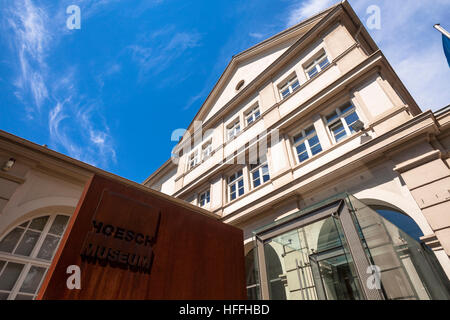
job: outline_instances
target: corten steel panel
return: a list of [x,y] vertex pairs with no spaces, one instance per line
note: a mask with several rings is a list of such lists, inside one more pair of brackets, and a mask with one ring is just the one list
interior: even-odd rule
[[[100,176],[94,176],[86,187],[39,292],[38,299],[246,299],[243,236],[242,230],[225,224],[156,195]],[[125,264],[114,261],[127,256],[113,255],[111,261],[88,258],[82,258],[81,253],[89,253],[90,242],[129,254],[130,260],[122,259]],[[81,270],[81,289],[68,289],[66,283],[69,276],[66,272],[68,265],[78,265]],[[148,258],[152,257],[152,264],[148,260],[130,259],[136,256]],[[99,223],[110,226],[102,229]],[[142,268],[130,267],[130,264],[140,266]],[[97,230],[92,222],[96,221]]]

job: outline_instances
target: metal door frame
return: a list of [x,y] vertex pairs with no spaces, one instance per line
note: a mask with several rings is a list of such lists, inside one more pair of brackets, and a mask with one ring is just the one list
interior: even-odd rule
[[270,299],[264,250],[264,245],[273,238],[295,229],[297,229],[332,216],[340,220],[344,236],[354,264],[360,285],[363,298],[370,300],[383,300],[384,296],[380,290],[376,288],[372,289],[367,286],[369,278],[372,274],[367,272],[370,268],[370,263],[366,254],[352,217],[350,209],[346,203],[347,195],[344,195],[337,200],[336,199],[314,210],[295,217],[280,224],[270,227],[255,234],[258,261],[261,299],[266,300]]

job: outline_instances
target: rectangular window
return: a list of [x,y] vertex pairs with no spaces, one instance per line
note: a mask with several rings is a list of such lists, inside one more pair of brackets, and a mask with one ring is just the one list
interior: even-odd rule
[[206,143],[202,146],[202,159],[203,161],[207,159],[211,156],[212,152],[212,143],[211,141]]
[[287,81],[284,84],[279,90],[282,98],[283,99],[287,98],[290,94],[294,92],[300,88],[300,85],[296,75],[295,75],[292,77]]
[[343,106],[338,108],[331,113],[325,117],[329,130],[333,137],[336,143],[340,141],[347,136],[349,136],[355,132],[352,126],[359,118],[354,106],[350,103],[348,103]]
[[208,190],[200,194],[199,199],[199,205],[200,207],[204,207],[207,206],[210,202],[210,191]]
[[198,152],[197,150],[193,152],[189,157],[189,161],[188,166],[189,164],[189,169],[191,169],[195,167],[198,163],[199,161],[198,156]]
[[245,116],[247,126],[248,125],[249,125],[255,121],[260,117],[260,113],[259,106],[257,105],[251,109]]
[[261,159],[261,162],[259,159],[257,164],[251,164],[250,167],[250,174],[252,182],[252,187],[255,188],[264,183],[270,179],[269,171],[267,161],[266,159]]
[[244,188],[243,173],[242,169],[231,175],[228,179],[228,184],[229,200],[231,201],[243,195],[244,193]]
[[298,159],[300,163],[304,161],[321,152],[322,148],[319,139],[313,125],[303,130],[297,135],[293,137],[294,145]]
[[228,140],[232,140],[235,137],[240,133],[240,124],[239,120],[238,120],[233,123],[233,124],[229,126],[227,130],[228,134]]
[[305,68],[305,72],[307,73],[309,79],[311,79],[318,75],[324,68],[330,64],[325,52],[323,52],[320,56],[313,61]]

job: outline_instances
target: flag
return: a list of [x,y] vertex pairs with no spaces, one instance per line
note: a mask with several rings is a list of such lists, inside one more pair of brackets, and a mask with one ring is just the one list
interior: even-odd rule
[[443,46],[445,55],[447,59],[449,66],[450,68],[450,39],[446,36],[443,34],[442,33]]

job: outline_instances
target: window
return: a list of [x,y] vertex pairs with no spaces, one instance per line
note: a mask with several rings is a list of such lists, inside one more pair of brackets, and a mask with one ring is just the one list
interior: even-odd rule
[[250,174],[253,188],[255,188],[269,180],[270,178],[267,161],[268,160],[264,159],[260,162],[259,159],[257,164],[251,164],[250,167]]
[[298,159],[300,163],[321,152],[322,150],[317,134],[313,125],[301,131],[301,133],[293,137],[294,146],[297,154]]
[[349,136],[355,131],[351,126],[359,119],[354,106],[350,103],[347,104],[338,108],[331,113],[326,118],[327,125],[336,143],[338,142],[347,136]]
[[7,299],[15,299],[30,300],[34,299],[40,286],[44,276],[50,265],[51,261],[69,220],[69,216],[57,214],[38,217],[23,223],[10,231],[0,242],[0,300]]
[[228,177],[228,182],[229,200],[231,201],[243,195],[244,193],[244,188],[243,173],[242,169],[232,175]]
[[240,124],[239,120],[236,120],[233,124],[228,127],[228,140],[230,140],[237,136],[240,132]]
[[206,143],[202,146],[202,159],[203,161],[207,159],[211,156],[212,152],[212,142],[210,141]]
[[238,91],[242,88],[245,82],[244,80],[240,80],[237,85],[236,84],[235,90]]
[[260,113],[259,106],[257,105],[251,109],[245,116],[247,126],[248,125],[249,125],[255,121],[260,117]]
[[309,78],[310,79],[314,78],[317,75],[327,66],[329,65],[329,61],[324,51],[323,53],[306,67],[305,70]]
[[189,169],[191,169],[195,167],[198,163],[199,161],[198,156],[198,152],[197,150],[193,152],[189,157],[189,161],[188,166],[189,164]]
[[200,207],[204,207],[208,205],[210,202],[210,191],[208,190],[200,194],[199,199],[199,203]]
[[300,86],[299,82],[296,75],[294,73],[294,76],[289,79],[280,89],[280,93],[282,98],[283,99],[287,98],[290,94],[296,91]]

